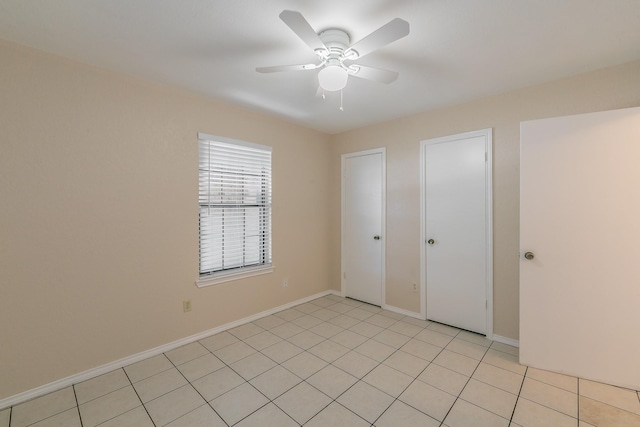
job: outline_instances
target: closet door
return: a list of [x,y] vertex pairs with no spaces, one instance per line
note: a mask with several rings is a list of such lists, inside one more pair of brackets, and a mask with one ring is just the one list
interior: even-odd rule
[[348,154],[343,156],[342,244],[342,287],[344,295],[361,301],[380,306],[384,303],[384,240],[383,236],[384,212],[384,191],[385,153],[383,149]]
[[443,323],[483,334],[488,334],[488,295],[491,288],[490,217],[490,175],[489,160],[491,129],[423,141],[425,187],[425,233],[426,307],[427,318]]

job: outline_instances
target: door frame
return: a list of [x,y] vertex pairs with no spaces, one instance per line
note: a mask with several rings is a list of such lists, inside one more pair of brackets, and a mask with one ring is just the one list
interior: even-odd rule
[[420,290],[421,294],[420,317],[426,320],[427,316],[426,308],[427,300],[426,265],[426,242],[427,238],[426,221],[426,167],[425,163],[426,149],[428,145],[444,143],[478,137],[485,137],[485,192],[486,220],[485,225],[486,247],[486,256],[485,260],[486,272],[485,282],[486,290],[486,335],[487,339],[493,339],[493,220],[492,197],[492,128],[491,128],[424,140],[420,142],[420,268]]
[[385,250],[386,246],[386,147],[344,154],[341,157],[341,271],[340,275],[341,279],[341,296],[345,297],[345,227],[346,205],[345,200],[346,196],[345,181],[345,166],[346,160],[350,158],[376,154],[381,154],[381,236],[382,243],[381,246],[381,258],[380,262],[381,268],[381,306],[383,309],[386,305],[386,294],[385,290],[386,286],[386,254]]

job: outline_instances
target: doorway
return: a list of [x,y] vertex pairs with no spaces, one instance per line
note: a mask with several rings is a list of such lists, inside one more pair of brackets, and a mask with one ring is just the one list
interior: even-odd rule
[[384,234],[385,214],[385,188],[386,150],[383,148],[342,155],[342,295],[378,306],[384,304],[385,244]]
[[493,312],[492,245],[492,170],[491,166],[492,150],[492,129],[486,129],[467,133],[422,141],[421,146],[422,197],[421,210],[421,282],[422,296],[422,314],[428,319],[492,337]]

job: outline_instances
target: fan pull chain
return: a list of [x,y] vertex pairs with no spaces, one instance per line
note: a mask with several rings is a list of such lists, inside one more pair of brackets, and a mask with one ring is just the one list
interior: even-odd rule
[[340,111],[344,111],[343,106],[343,91],[341,88],[340,93]]
[[325,94],[325,90],[323,88],[322,91],[322,99],[325,100],[326,98]]

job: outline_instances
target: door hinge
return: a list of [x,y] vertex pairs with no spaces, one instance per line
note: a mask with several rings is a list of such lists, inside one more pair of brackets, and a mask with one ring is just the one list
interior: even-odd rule
[[489,161],[488,160],[488,152],[485,152],[485,162]]

